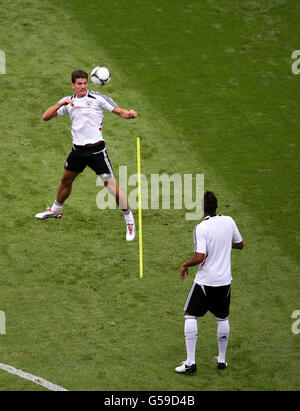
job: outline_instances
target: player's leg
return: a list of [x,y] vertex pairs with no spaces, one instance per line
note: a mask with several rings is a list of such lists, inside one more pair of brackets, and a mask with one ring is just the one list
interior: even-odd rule
[[36,218],[43,220],[51,217],[58,218],[62,218],[62,212],[64,203],[71,193],[73,181],[74,181],[78,174],[82,172],[86,166],[86,161],[83,155],[77,151],[76,151],[74,146],[65,163],[65,166],[58,189],[56,199],[51,207],[48,206],[45,212],[40,213],[36,214]]
[[52,213],[53,212],[62,212],[64,203],[66,199],[70,196],[72,190],[72,186],[75,179],[79,173],[80,172],[74,171],[72,171],[65,169],[61,178],[61,180],[58,189],[56,199],[53,204],[51,208]]
[[112,195],[113,195],[119,208],[122,210],[126,224],[127,229],[126,238],[127,241],[132,241],[135,237],[136,232],[135,231],[135,225],[134,218],[132,213],[126,196],[124,192],[120,189],[116,180],[114,176],[111,176],[109,179],[104,181],[104,184],[110,193]]
[[223,319],[221,318],[216,317],[217,323],[217,335],[219,354],[218,352],[217,365],[218,369],[223,369],[227,368],[226,355],[227,348],[228,344],[230,329],[228,317]]
[[89,167],[91,167],[102,180],[104,184],[110,193],[115,199],[117,204],[123,213],[126,224],[126,241],[132,241],[135,237],[136,233],[135,228],[134,218],[129,205],[127,198],[125,194],[119,187],[114,176],[113,170],[108,156],[106,150],[104,142],[99,146],[95,147],[91,150],[88,162]]
[[208,298],[209,310],[215,315],[217,323],[217,335],[218,347],[219,351],[217,359],[217,365],[218,369],[225,369],[228,365],[226,361],[226,355],[229,338],[230,330],[229,322],[228,318],[229,314],[230,302],[231,287],[230,284],[225,286],[215,287],[206,287]]
[[71,192],[73,182],[78,174],[78,172],[70,171],[65,169],[61,178],[61,180],[58,188],[56,200],[54,201],[52,206],[47,208],[45,212],[36,214],[36,218],[41,219],[46,219],[51,217],[58,218],[62,217],[63,206],[65,201],[69,196]]
[[187,355],[186,360],[182,362],[179,366],[174,369],[178,373],[192,373],[196,372],[196,361],[195,357],[196,353],[196,347],[198,336],[198,332],[197,317],[192,315],[185,311],[184,322],[184,334],[186,350]]
[[71,194],[73,182],[79,173],[78,171],[70,171],[66,169],[65,169],[61,178],[60,184],[58,188],[56,199],[56,203],[63,205],[65,201],[69,196]]
[[130,209],[127,198],[124,192],[120,189],[116,180],[114,176],[111,176],[108,180],[104,181],[104,184],[110,193],[111,194],[113,195],[115,199],[117,204],[123,212],[128,212],[131,210]]
[[191,313],[185,312],[185,314],[184,319],[185,317],[184,326],[184,332],[185,340],[187,355],[187,359],[185,363],[187,366],[191,366],[196,363],[195,355],[196,351],[196,347],[198,336],[198,330],[197,317],[190,314]]
[[184,308],[185,312],[184,333],[187,357],[186,361],[182,362],[179,366],[175,368],[175,371],[179,373],[194,373],[197,369],[195,356],[196,354],[196,347],[198,336],[198,330],[197,317],[202,316],[206,313],[207,309],[206,302],[206,298],[200,285],[193,283],[185,304]]

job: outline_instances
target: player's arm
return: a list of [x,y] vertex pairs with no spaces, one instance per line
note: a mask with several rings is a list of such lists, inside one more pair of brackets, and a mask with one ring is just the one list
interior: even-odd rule
[[232,242],[234,243],[232,243],[232,248],[234,249],[238,249],[242,250],[244,248],[244,244],[242,240],[241,242],[237,243]]
[[126,110],[119,107],[115,107],[112,112],[121,117],[125,119],[135,119],[137,116],[138,115],[136,111],[134,110]]
[[242,237],[238,229],[236,224],[232,218],[233,225],[233,229],[232,244],[232,248],[234,249],[238,249],[242,250],[244,247],[244,245]]
[[180,272],[180,279],[183,281],[185,278],[185,274],[189,275],[188,267],[190,267],[198,265],[204,262],[205,258],[206,258],[205,254],[201,253],[195,253],[194,257],[189,260],[186,261],[182,264]]
[[42,116],[42,120],[47,121],[57,116],[57,112],[59,109],[61,107],[68,104],[74,105],[74,101],[69,98],[67,98],[62,101],[52,106],[46,110]]

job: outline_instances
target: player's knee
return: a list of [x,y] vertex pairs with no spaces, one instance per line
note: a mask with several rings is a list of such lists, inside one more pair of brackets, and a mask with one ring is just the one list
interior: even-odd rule
[[216,317],[217,323],[224,321],[228,321],[228,315],[225,317]]
[[184,315],[186,317],[195,317],[195,318],[197,317],[187,312],[185,312]]

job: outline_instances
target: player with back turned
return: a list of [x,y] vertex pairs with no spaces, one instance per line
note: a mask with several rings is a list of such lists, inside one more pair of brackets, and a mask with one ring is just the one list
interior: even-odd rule
[[121,108],[110,98],[100,93],[88,90],[88,74],[81,70],[77,70],[72,73],[72,87],[75,93],[71,96],[64,97],[56,104],[47,109],[41,118],[46,121],[59,116],[68,115],[71,123],[71,134],[73,142],[72,150],[66,160],[64,167],[64,171],[59,185],[56,198],[52,206],[44,212],[36,214],[36,218],[41,219],[46,219],[51,217],[58,218],[62,218],[62,212],[65,201],[71,193],[73,183],[78,174],[82,172],[87,165],[101,178],[108,190],[114,197],[118,205],[123,212],[126,224],[126,241],[132,241],[135,237],[135,225],[134,218],[129,205],[125,193],[119,187],[114,176],[112,167],[106,150],[105,141],[102,134],[102,130],[104,110],[109,111],[125,119],[134,119],[138,116],[135,110],[126,110]]
[[183,263],[180,271],[180,279],[183,281],[188,273],[188,268],[194,266],[199,265],[195,278],[184,307],[185,315],[184,331],[187,355],[187,359],[174,369],[176,372],[190,374],[196,372],[197,369],[195,357],[196,345],[198,334],[198,330],[197,317],[203,317],[208,310],[216,317],[217,323],[217,335],[219,351],[217,362],[217,369],[223,369],[227,368],[226,353],[230,331],[228,318],[229,314],[231,283],[232,278],[231,273],[231,249],[243,249],[243,240],[234,220],[231,217],[219,215],[215,212],[218,206],[217,200],[213,192],[207,191],[204,195],[203,203],[205,219],[194,228],[194,257],[188,260]]

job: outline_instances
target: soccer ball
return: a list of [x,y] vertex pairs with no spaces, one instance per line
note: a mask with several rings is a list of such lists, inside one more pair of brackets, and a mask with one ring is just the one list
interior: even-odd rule
[[91,73],[91,79],[92,83],[98,86],[103,86],[109,82],[111,78],[111,75],[109,69],[103,66],[98,66],[94,68]]

